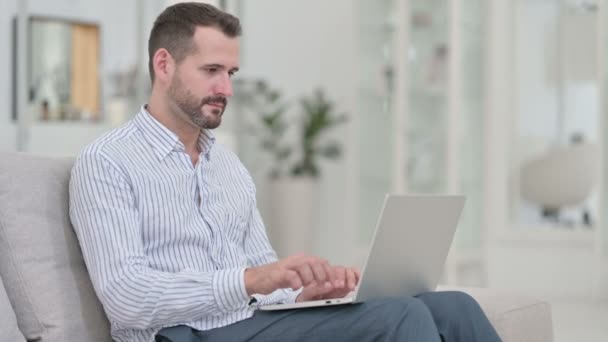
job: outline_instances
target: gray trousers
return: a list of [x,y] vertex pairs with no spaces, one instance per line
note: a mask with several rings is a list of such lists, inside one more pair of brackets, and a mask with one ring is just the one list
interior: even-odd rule
[[161,330],[156,337],[156,342],[249,341],[269,342],[274,341],[358,341],[463,342],[488,342],[501,341],[496,332],[475,300],[467,294],[460,292],[432,292],[413,297],[376,299],[359,304],[279,311],[257,311],[253,317],[228,326],[205,331],[198,331],[186,326],[177,326]]

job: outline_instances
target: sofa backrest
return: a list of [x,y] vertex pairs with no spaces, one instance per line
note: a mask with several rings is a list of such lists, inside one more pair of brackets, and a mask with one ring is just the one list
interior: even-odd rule
[[25,338],[18,328],[15,314],[5,289],[1,277],[0,279],[0,332],[2,335],[2,339],[6,341],[17,342],[25,342]]
[[39,157],[26,154],[0,152],[0,274],[16,316],[19,329],[27,340],[46,341],[71,341],[96,342],[111,341],[109,324],[92,287],[69,216],[68,185],[73,159]]

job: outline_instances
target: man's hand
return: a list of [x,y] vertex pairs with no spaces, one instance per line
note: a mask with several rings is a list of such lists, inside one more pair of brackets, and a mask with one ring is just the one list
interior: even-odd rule
[[295,302],[305,302],[305,301],[345,297],[349,293],[355,290],[360,277],[360,273],[357,269],[338,266],[333,266],[329,271],[332,275],[333,281],[320,282],[314,282],[306,286],[297,298]]
[[263,294],[268,294],[280,288],[291,288],[296,290],[302,287],[307,287],[313,284],[324,284],[327,282],[334,283],[335,272],[326,260],[317,257],[305,255],[295,255],[272,263],[256,267],[246,269],[245,274],[245,284],[246,290],[249,295],[256,293]]

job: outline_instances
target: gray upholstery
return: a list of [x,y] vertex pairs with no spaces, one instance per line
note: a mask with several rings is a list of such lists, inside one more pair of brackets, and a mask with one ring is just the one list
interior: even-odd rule
[[6,292],[1,277],[0,279],[0,340],[6,341],[17,342],[22,342],[26,340],[19,330],[17,323],[16,317]]
[[478,288],[443,288],[441,287],[437,290],[459,290],[467,293],[476,299],[497,331],[499,335],[504,341],[523,342],[546,342],[553,341],[553,331],[551,310],[548,302],[522,295],[494,290]]
[[0,158],[0,272],[8,295],[11,300],[21,331],[27,340],[46,341],[110,341],[108,323],[91,286],[75,235],[70,224],[68,212],[68,182],[73,160],[44,158],[12,153],[1,153]]
[[[0,340],[23,341],[23,336],[19,336],[15,326],[15,315],[21,332],[27,339],[42,342],[68,341],[89,342],[110,342],[109,325],[90,283],[75,235],[69,222],[68,209],[68,181],[73,160],[37,157],[31,155],[0,152],[0,276],[3,280],[10,304],[0,290]],[[549,342],[553,341],[550,308],[547,303],[523,296],[503,293],[484,289],[463,289],[478,301],[505,342]],[[17,334],[14,338],[6,333]]]

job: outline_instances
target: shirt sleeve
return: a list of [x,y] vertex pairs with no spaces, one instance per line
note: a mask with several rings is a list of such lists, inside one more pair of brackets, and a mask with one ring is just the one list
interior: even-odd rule
[[98,151],[85,150],[75,163],[70,182],[70,217],[79,241],[94,288],[110,320],[119,326],[140,329],[168,326],[245,308],[249,301],[244,282],[244,268],[225,269],[212,272],[202,272],[186,270],[174,273],[162,272],[151,268],[143,246],[140,218],[138,214],[136,200],[127,177],[111,160]]

